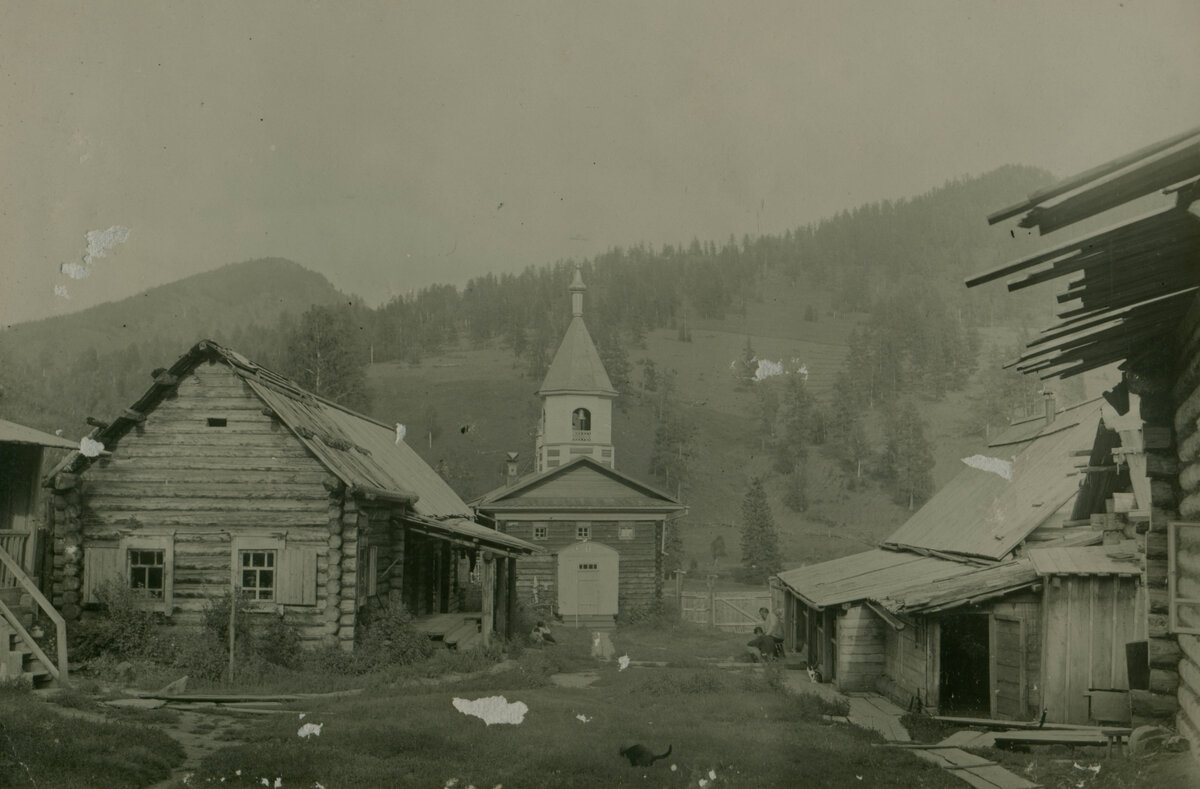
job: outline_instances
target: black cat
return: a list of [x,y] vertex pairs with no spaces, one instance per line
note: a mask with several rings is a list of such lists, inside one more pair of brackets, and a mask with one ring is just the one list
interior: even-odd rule
[[669,744],[667,751],[661,754],[656,755],[646,746],[639,744],[633,744],[622,747],[619,752],[623,757],[627,758],[632,766],[650,766],[657,760],[665,758],[670,755],[672,748]]

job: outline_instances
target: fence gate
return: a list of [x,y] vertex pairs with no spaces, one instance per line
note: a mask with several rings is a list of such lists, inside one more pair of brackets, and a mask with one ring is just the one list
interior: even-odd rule
[[771,607],[771,596],[768,591],[761,592],[727,592],[710,594],[706,592],[682,592],[680,603],[681,616],[684,621],[705,625],[728,632],[749,633],[762,621],[757,612],[760,607]]

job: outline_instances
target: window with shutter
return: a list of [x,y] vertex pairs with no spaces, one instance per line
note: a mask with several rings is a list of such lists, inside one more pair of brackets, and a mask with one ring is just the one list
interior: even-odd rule
[[317,604],[316,595],[317,553],[315,548],[289,544],[285,534],[234,535],[231,548],[231,560],[232,582],[238,587],[243,599],[258,607],[271,607],[276,605],[313,606]]

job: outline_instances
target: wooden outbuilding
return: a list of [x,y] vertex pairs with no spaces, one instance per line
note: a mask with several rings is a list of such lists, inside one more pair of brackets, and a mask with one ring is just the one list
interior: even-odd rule
[[784,599],[786,637],[790,645],[843,690],[879,690],[907,708],[1017,720],[1038,717],[1043,709],[1049,722],[1088,723],[1091,715],[1087,694],[1095,690],[1128,691],[1127,645],[1145,639],[1144,596],[1132,543],[1106,535],[1103,517],[1091,518],[1122,481],[1110,463],[1117,436],[1105,423],[1118,417],[1096,400],[1015,425],[992,443],[998,457],[974,460],[876,550],[779,573],[777,585]]
[[108,451],[102,457],[73,452],[48,479],[55,497],[53,602],[70,622],[99,603],[102,586],[112,582],[131,589],[171,624],[198,627],[211,600],[233,591],[253,611],[281,616],[309,645],[336,644],[351,650],[363,612],[373,607],[402,605],[419,618],[454,614],[446,625],[477,621],[480,640],[509,633],[515,596],[515,559],[540,551],[538,547],[475,523],[470,507],[401,439],[397,426],[383,424],[317,395],[207,339],[196,344],[169,368],[155,371],[151,387],[130,407],[89,436]]

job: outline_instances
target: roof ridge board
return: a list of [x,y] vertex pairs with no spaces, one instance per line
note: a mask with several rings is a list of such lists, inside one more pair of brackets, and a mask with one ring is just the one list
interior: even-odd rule
[[1200,126],[1151,144],[1062,180],[1053,185],[1036,190],[1028,195],[1026,200],[995,212],[987,217],[988,225],[1011,218],[1043,202],[1068,193],[1120,171],[1200,135]]
[[615,469],[605,465],[588,456],[580,456],[561,465],[549,468],[519,480],[511,485],[496,488],[477,499],[483,507],[488,503],[497,503],[507,496],[499,497],[490,501],[485,501],[494,493],[513,493],[527,488],[533,484],[561,473],[575,466],[586,464],[605,474],[627,482],[665,500],[664,503],[682,505],[682,502],[669,494]]

